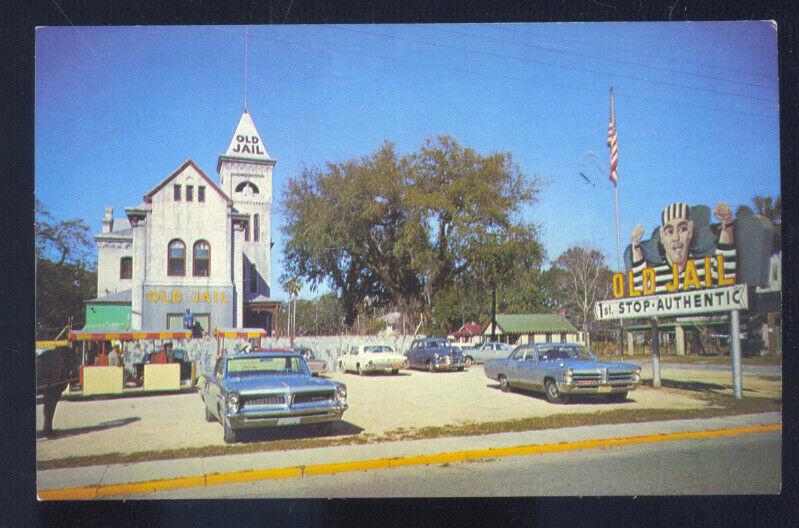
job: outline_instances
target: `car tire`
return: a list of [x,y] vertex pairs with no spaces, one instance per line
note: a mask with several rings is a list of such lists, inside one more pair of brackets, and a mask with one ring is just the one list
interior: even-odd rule
[[507,377],[503,375],[498,376],[498,380],[500,384],[500,389],[504,392],[510,392],[511,390]]
[[626,400],[628,395],[628,392],[624,391],[626,392],[613,393],[606,396],[607,400],[611,402],[622,402]]
[[217,420],[209,410],[207,405],[206,405],[204,401],[205,419],[208,422],[214,422]]
[[236,432],[230,425],[228,419],[223,419],[223,438],[224,442],[229,444],[237,442],[237,436]]
[[563,401],[560,392],[557,388],[555,381],[551,379],[547,379],[545,383],[545,392],[547,401],[551,403],[560,403]]
[[470,367],[473,363],[473,359],[471,357],[467,356],[464,361],[466,367]]

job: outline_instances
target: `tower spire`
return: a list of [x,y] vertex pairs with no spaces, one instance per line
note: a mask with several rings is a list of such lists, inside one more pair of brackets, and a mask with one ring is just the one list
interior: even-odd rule
[[244,111],[247,112],[247,88],[248,66],[248,26],[245,26],[244,43],[244,84],[243,88],[244,96]]

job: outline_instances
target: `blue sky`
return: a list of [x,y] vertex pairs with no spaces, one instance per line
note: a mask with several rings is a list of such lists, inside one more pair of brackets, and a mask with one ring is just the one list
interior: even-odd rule
[[[619,148],[619,192],[622,248],[635,224],[641,222],[648,233],[658,224],[660,210],[670,202],[748,204],[753,195],[778,195],[780,188],[776,30],[770,22],[673,23],[254,26],[249,29],[248,108],[272,157],[276,159],[273,194],[279,202],[288,181],[303,167],[370,154],[385,140],[393,140],[401,153],[416,150],[426,136],[444,133],[483,153],[508,150],[524,172],[543,181],[539,202],[524,211],[524,218],[537,224],[547,255],[553,259],[573,244],[587,243],[602,249],[613,268],[616,261],[613,187],[607,178],[608,150],[609,85],[614,84]],[[218,182],[216,159],[227,148],[243,108],[244,28],[231,26],[155,27],[49,27],[36,30],[36,195],[57,219],[82,218],[99,233],[104,206],[112,206],[117,217],[189,157]],[[278,283],[282,267],[281,212],[276,202],[273,212],[272,296],[284,297]]]

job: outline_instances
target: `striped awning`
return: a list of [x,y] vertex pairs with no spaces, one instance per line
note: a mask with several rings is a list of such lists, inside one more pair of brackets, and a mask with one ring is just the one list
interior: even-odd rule
[[151,332],[137,331],[111,331],[103,332],[90,330],[88,331],[70,331],[68,337],[70,341],[118,340],[121,341],[146,340],[174,339],[179,340],[189,339],[192,334],[192,330],[168,331]]
[[254,328],[226,329],[214,328],[213,335],[217,337],[232,338],[234,339],[239,338],[243,339],[268,337],[268,333],[265,329]]

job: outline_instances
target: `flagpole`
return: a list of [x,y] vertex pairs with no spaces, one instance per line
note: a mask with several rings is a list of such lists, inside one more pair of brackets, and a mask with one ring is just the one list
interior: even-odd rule
[[[618,182],[617,178],[614,182],[614,194],[615,216],[616,238],[617,271],[621,271],[620,244],[620,221],[618,199]],[[610,104],[611,120],[615,130],[615,113],[613,93],[613,87],[611,84],[610,91]]]
[[[617,156],[614,163],[614,146],[617,154],[618,147],[617,142],[615,118],[614,96],[613,85],[610,86],[610,119],[613,127],[614,143],[611,147],[611,156],[610,177],[614,184],[614,199],[616,238],[617,271],[621,272],[620,228],[620,220],[618,198],[618,165]],[[620,328],[620,355],[624,356],[624,327],[623,318],[619,320]]]

